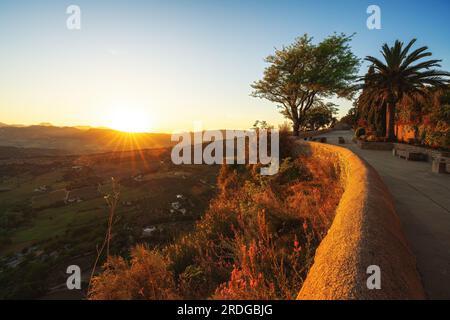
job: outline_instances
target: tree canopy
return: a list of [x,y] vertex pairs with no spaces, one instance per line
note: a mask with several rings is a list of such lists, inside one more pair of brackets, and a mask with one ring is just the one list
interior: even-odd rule
[[310,108],[306,114],[305,120],[302,127],[307,130],[318,130],[333,125],[338,120],[334,117],[337,113],[336,105],[330,102],[326,103],[322,102],[317,102],[311,109]]
[[391,140],[395,140],[394,123],[397,110],[397,105],[404,99],[422,100],[427,98],[430,93],[430,89],[439,88],[443,88],[449,84],[450,73],[445,71],[439,70],[441,59],[424,59],[433,55],[428,51],[428,47],[424,46],[412,51],[411,50],[417,39],[413,39],[405,47],[404,43],[398,40],[391,46],[384,44],[381,51],[383,57],[383,61],[377,58],[370,56],[366,57],[366,60],[371,63],[368,73],[361,80],[365,81],[362,86],[363,90],[361,101],[365,101],[368,103],[375,103],[380,106],[387,105],[387,137]]
[[253,91],[252,96],[269,100],[277,104],[282,114],[293,122],[294,135],[298,135],[300,127],[304,124],[308,111],[319,103],[321,98],[328,98],[336,95],[340,97],[348,97],[353,91],[353,83],[356,79],[360,61],[352,52],[349,44],[352,37],[344,34],[333,34],[317,44],[313,44],[313,38],[305,34],[290,45],[278,50],[272,55],[268,56],[265,61],[269,64],[266,68],[262,79],[257,81],[252,84]]

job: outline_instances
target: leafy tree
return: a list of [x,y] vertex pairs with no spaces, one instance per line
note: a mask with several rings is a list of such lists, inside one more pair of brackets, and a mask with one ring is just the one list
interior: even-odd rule
[[411,52],[410,51],[417,39],[413,39],[405,47],[403,42],[397,40],[393,46],[383,45],[381,52],[384,62],[372,56],[367,56],[365,60],[369,61],[372,64],[367,74],[361,79],[365,81],[362,87],[365,101],[371,101],[382,106],[385,102],[387,111],[386,136],[391,141],[395,140],[394,122],[398,104],[405,98],[418,99],[423,99],[427,97],[430,87],[442,87],[449,83],[450,73],[433,68],[439,68],[441,60],[432,59],[423,61],[423,59],[432,55],[432,53],[427,51],[428,47],[421,47]]
[[317,102],[321,98],[328,98],[335,95],[342,97],[348,97],[354,88],[352,84],[356,77],[360,61],[352,52],[349,44],[352,37],[344,34],[335,34],[326,38],[318,44],[312,44],[312,38],[306,34],[296,39],[294,43],[279,50],[276,50],[274,54],[267,57],[266,61],[270,65],[265,69],[263,79],[252,83],[252,96],[265,99],[278,104],[282,114],[292,122],[294,135],[298,135],[300,128],[304,122],[308,112]]
[[252,128],[255,129],[261,129],[266,130],[273,129],[273,126],[268,123],[264,120],[260,121],[261,120],[256,120],[254,123]]
[[347,115],[343,116],[340,120],[341,123],[344,123],[350,126],[351,127],[355,127],[357,123],[358,119],[358,111],[357,107],[353,107],[349,109]]
[[313,130],[317,130],[326,127],[330,126],[336,122],[336,118],[334,117],[337,113],[337,109],[335,104],[331,103],[325,103],[321,102],[316,104],[306,113],[306,117],[304,125],[305,129]]
[[422,142],[430,146],[450,150],[450,86],[444,89],[435,91],[430,102],[421,109],[421,115],[424,123],[418,128],[421,132],[422,138]]

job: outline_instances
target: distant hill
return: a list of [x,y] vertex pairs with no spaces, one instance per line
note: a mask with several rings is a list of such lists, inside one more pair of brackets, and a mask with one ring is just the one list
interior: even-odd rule
[[70,154],[69,150],[50,149],[34,148],[26,148],[7,146],[0,146],[0,160],[13,158],[16,159],[22,159],[38,157],[57,156],[61,156]]
[[8,124],[0,122],[0,127],[25,127],[25,125],[19,124]]
[[91,128],[61,127],[36,125],[23,127],[7,126],[0,125],[0,146],[9,147],[44,149],[50,149],[61,150],[57,152],[74,154],[110,151],[131,150],[145,148],[158,148],[170,146],[174,144],[170,140],[170,134],[149,133],[129,134],[122,133],[111,129],[97,128]]

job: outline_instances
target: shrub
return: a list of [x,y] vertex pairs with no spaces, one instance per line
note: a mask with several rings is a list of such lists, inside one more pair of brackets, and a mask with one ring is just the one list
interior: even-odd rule
[[439,121],[435,126],[426,128],[425,132],[425,136],[424,140],[425,144],[435,148],[443,148],[447,149],[450,148],[450,126],[442,121]]
[[209,294],[208,281],[207,275],[203,269],[199,266],[193,265],[189,265],[185,270],[179,277],[179,289],[182,296],[187,299],[201,299]]
[[129,264],[121,257],[110,257],[104,266],[104,272],[93,278],[91,288],[89,294],[89,298],[94,300],[117,299],[174,299],[178,298],[175,287],[173,276],[167,269],[167,263],[163,256],[158,252],[149,250],[142,246],[136,246],[131,253],[131,264]]
[[230,276],[230,280],[218,286],[213,298],[218,299],[294,299],[297,295],[307,271],[311,265],[315,247],[313,243],[317,244],[318,240],[305,224],[303,248],[295,235],[293,236],[281,237],[270,229],[264,210],[258,214],[257,220],[258,238],[247,242],[242,235],[237,237],[235,243],[235,251],[236,261]]
[[280,158],[292,157],[294,154],[296,150],[297,146],[292,136],[292,133],[289,128],[285,125],[279,127],[279,138],[280,154]]

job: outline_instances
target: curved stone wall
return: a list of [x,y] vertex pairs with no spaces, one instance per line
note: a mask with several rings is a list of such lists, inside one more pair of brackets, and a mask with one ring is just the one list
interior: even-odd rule
[[[326,144],[312,143],[306,143],[313,155],[333,155],[340,164],[342,174],[341,179],[344,186],[344,193],[338,206],[334,220],[327,234],[316,251],[314,262],[298,295],[299,299],[424,299],[425,295],[419,275],[417,271],[415,259],[409,247],[404,235],[389,192],[376,171],[348,149]],[[367,274],[367,268],[372,265],[380,266],[381,273],[381,289],[368,289],[367,281],[371,274]]]

